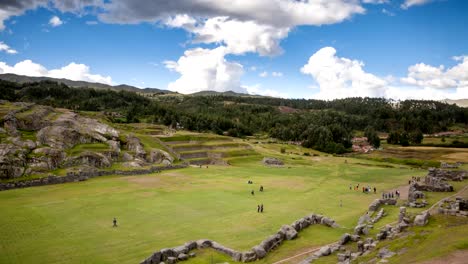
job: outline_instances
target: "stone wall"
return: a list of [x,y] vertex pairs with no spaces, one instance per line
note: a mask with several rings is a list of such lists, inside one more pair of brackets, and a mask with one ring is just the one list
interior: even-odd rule
[[194,253],[189,252],[195,249],[210,248],[229,256],[235,261],[242,262],[251,262],[259,259],[263,259],[267,254],[282,244],[283,241],[295,239],[300,231],[314,224],[321,224],[330,227],[338,227],[338,226],[333,219],[321,215],[311,214],[296,221],[289,225],[284,225],[274,234],[268,237],[258,245],[254,246],[251,250],[243,252],[237,251],[226,247],[214,241],[207,239],[203,239],[195,241],[190,241],[181,246],[167,249],[162,249],[153,253],[151,256],[141,262],[141,264],[158,264],[162,262],[169,264],[187,260],[189,256],[194,256]]
[[187,164],[181,164],[177,165],[172,165],[161,167],[154,166],[146,169],[132,170],[127,171],[113,170],[108,170],[102,171],[96,170],[73,172],[68,172],[66,176],[59,176],[51,175],[41,178],[23,181],[12,182],[8,183],[0,183],[0,191],[8,190],[13,189],[47,185],[83,181],[87,180],[90,178],[109,175],[121,175],[126,176],[148,174],[158,172],[165,170],[174,169],[178,169],[187,167]]
[[428,172],[427,176],[438,178],[440,178],[444,180],[459,181],[463,181],[463,180],[468,178],[468,171],[464,170],[441,170],[443,169],[430,168]]

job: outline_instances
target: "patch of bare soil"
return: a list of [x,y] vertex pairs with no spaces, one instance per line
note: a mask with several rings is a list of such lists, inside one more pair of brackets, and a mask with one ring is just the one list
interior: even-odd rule
[[419,263],[422,264],[464,264],[468,263],[468,250],[465,250],[461,251],[456,251],[452,253],[447,256],[422,262]]
[[387,191],[385,192],[391,192],[395,193],[395,192],[397,189],[400,193],[400,199],[403,200],[407,200],[408,198],[409,189],[409,185],[404,185],[406,186],[401,186],[397,188]]

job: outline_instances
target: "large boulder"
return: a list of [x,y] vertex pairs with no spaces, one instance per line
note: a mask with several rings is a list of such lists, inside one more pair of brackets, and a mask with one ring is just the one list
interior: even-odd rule
[[414,225],[420,226],[424,226],[428,223],[429,217],[430,216],[429,212],[426,211],[421,214],[417,215],[414,220]]
[[66,160],[64,164],[66,166],[79,166],[84,165],[99,168],[106,167],[110,167],[111,165],[111,161],[104,155],[100,153],[91,152],[89,151],[85,151],[77,156],[71,157]]
[[323,217],[321,220],[321,224],[329,227],[338,227],[338,226],[333,219],[327,217]]
[[284,162],[276,158],[269,157],[265,157],[264,159],[263,157],[262,163],[268,166],[283,166],[284,164]]
[[162,150],[158,149],[151,149],[146,157],[146,161],[150,163],[154,163],[159,164],[165,162],[163,161],[168,161],[170,165],[173,161],[173,157],[168,153]]
[[331,254],[332,252],[330,247],[329,246],[325,246],[321,248],[320,247],[319,253],[318,251],[319,256],[327,256]]
[[263,247],[257,245],[252,248],[252,252],[253,250],[256,254],[259,260],[260,259],[261,259],[265,257],[267,253]]
[[351,235],[349,233],[345,233],[345,235],[344,233],[340,239],[339,243],[340,245],[344,245],[348,243],[350,240],[351,242]]
[[280,230],[285,234],[285,238],[288,240],[292,240],[296,238],[297,238],[298,233],[297,232],[294,228],[288,225],[283,225]]
[[127,150],[128,150],[134,153],[136,158],[146,159],[146,153],[141,143],[139,138],[138,138],[133,135],[129,135],[126,139],[127,140],[126,145]]

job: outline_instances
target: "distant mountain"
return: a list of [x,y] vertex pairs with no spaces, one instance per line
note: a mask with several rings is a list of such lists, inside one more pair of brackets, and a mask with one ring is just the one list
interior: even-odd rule
[[12,74],[0,74],[0,80],[4,80],[12,82],[23,83],[34,82],[47,81],[45,80],[61,83],[71,87],[86,87],[98,89],[104,89],[132,91],[132,92],[143,93],[166,94],[175,93],[171,91],[154,88],[146,88],[142,89],[132,86],[124,84],[115,86],[100,83],[96,83],[83,81],[76,81],[65,79],[61,79],[46,77],[35,77]]
[[195,96],[214,96],[219,95],[228,96],[232,96],[249,97],[263,97],[265,96],[247,94],[243,93],[240,93],[232,91],[221,92],[213,91],[200,91],[202,92],[198,92],[190,94],[190,95]]
[[455,104],[461,107],[468,107],[468,99],[465,99],[453,100],[446,99],[441,101],[448,103],[449,104]]

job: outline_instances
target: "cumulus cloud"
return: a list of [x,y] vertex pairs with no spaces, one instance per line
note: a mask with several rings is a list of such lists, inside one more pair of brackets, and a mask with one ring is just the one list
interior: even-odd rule
[[226,16],[236,20],[245,21],[255,21],[260,24],[272,25],[278,27],[288,27],[300,25],[320,25],[337,23],[349,18],[354,14],[362,14],[366,11],[360,4],[359,0],[323,0],[307,1],[285,0],[255,0],[257,1],[245,0],[234,1],[228,0],[205,0],[179,1],[153,0],[142,0],[138,1],[130,0],[121,0],[107,3],[102,6],[106,12],[100,13],[100,18],[104,21],[111,23],[128,23],[155,22],[166,16],[170,16],[180,14],[190,14],[194,16],[209,18],[211,17]]
[[283,75],[283,73],[281,72],[273,72],[270,74],[274,77],[282,77]]
[[110,76],[104,76],[97,74],[92,74],[88,65],[82,64],[78,64],[73,62],[61,68],[49,70],[43,66],[30,60],[25,60],[20,62],[19,62],[12,66],[9,65],[4,62],[0,62],[0,73],[10,73],[19,75],[23,75],[37,77],[41,77],[64,78],[77,81],[82,81],[95,82],[107,84],[112,85],[112,80]]
[[452,58],[459,64],[447,69],[442,65],[437,67],[421,63],[413,65],[408,68],[408,76],[403,78],[396,78],[392,76],[388,76],[382,78],[364,71],[364,63],[360,61],[346,58],[341,58],[336,56],[336,50],[331,47],[326,47],[321,49],[311,56],[307,64],[302,67],[301,72],[312,76],[316,84],[310,87],[320,90],[311,97],[322,99],[330,99],[350,97],[382,97],[394,99],[423,99],[432,100],[455,99],[464,99],[468,98],[468,56],[456,56]]
[[57,16],[53,16],[49,21],[49,25],[53,27],[57,27],[63,24],[63,21]]
[[185,51],[184,55],[176,61],[164,61],[165,67],[182,75],[181,77],[168,85],[168,89],[186,94],[207,90],[222,92],[228,91],[245,92],[241,85],[241,77],[244,71],[242,65],[234,62],[230,62],[225,59],[226,47],[219,47],[214,49],[209,49],[197,48]]
[[259,72],[259,77],[260,77],[264,78],[268,76],[268,72],[264,71],[260,73]]
[[422,63],[420,63],[413,65],[408,68],[408,77],[401,78],[401,82],[405,84],[421,87],[439,89],[464,88],[468,88],[468,56],[460,56],[452,58],[459,63],[453,67],[446,70],[443,65],[436,67]]
[[11,48],[6,44],[5,43],[0,41],[0,51],[7,52],[5,53],[12,54],[16,54],[19,53],[15,50]]
[[316,97],[326,99],[365,96],[374,97],[379,97],[384,96],[385,88],[387,84],[385,80],[363,70],[364,64],[363,62],[346,58],[341,58],[336,56],[336,50],[332,47],[324,47],[310,57],[308,63],[300,69],[303,74],[311,75],[317,83],[320,90]]
[[405,2],[401,4],[401,8],[403,9],[407,9],[413,6],[422,5],[429,3],[429,2],[433,0],[405,0]]

